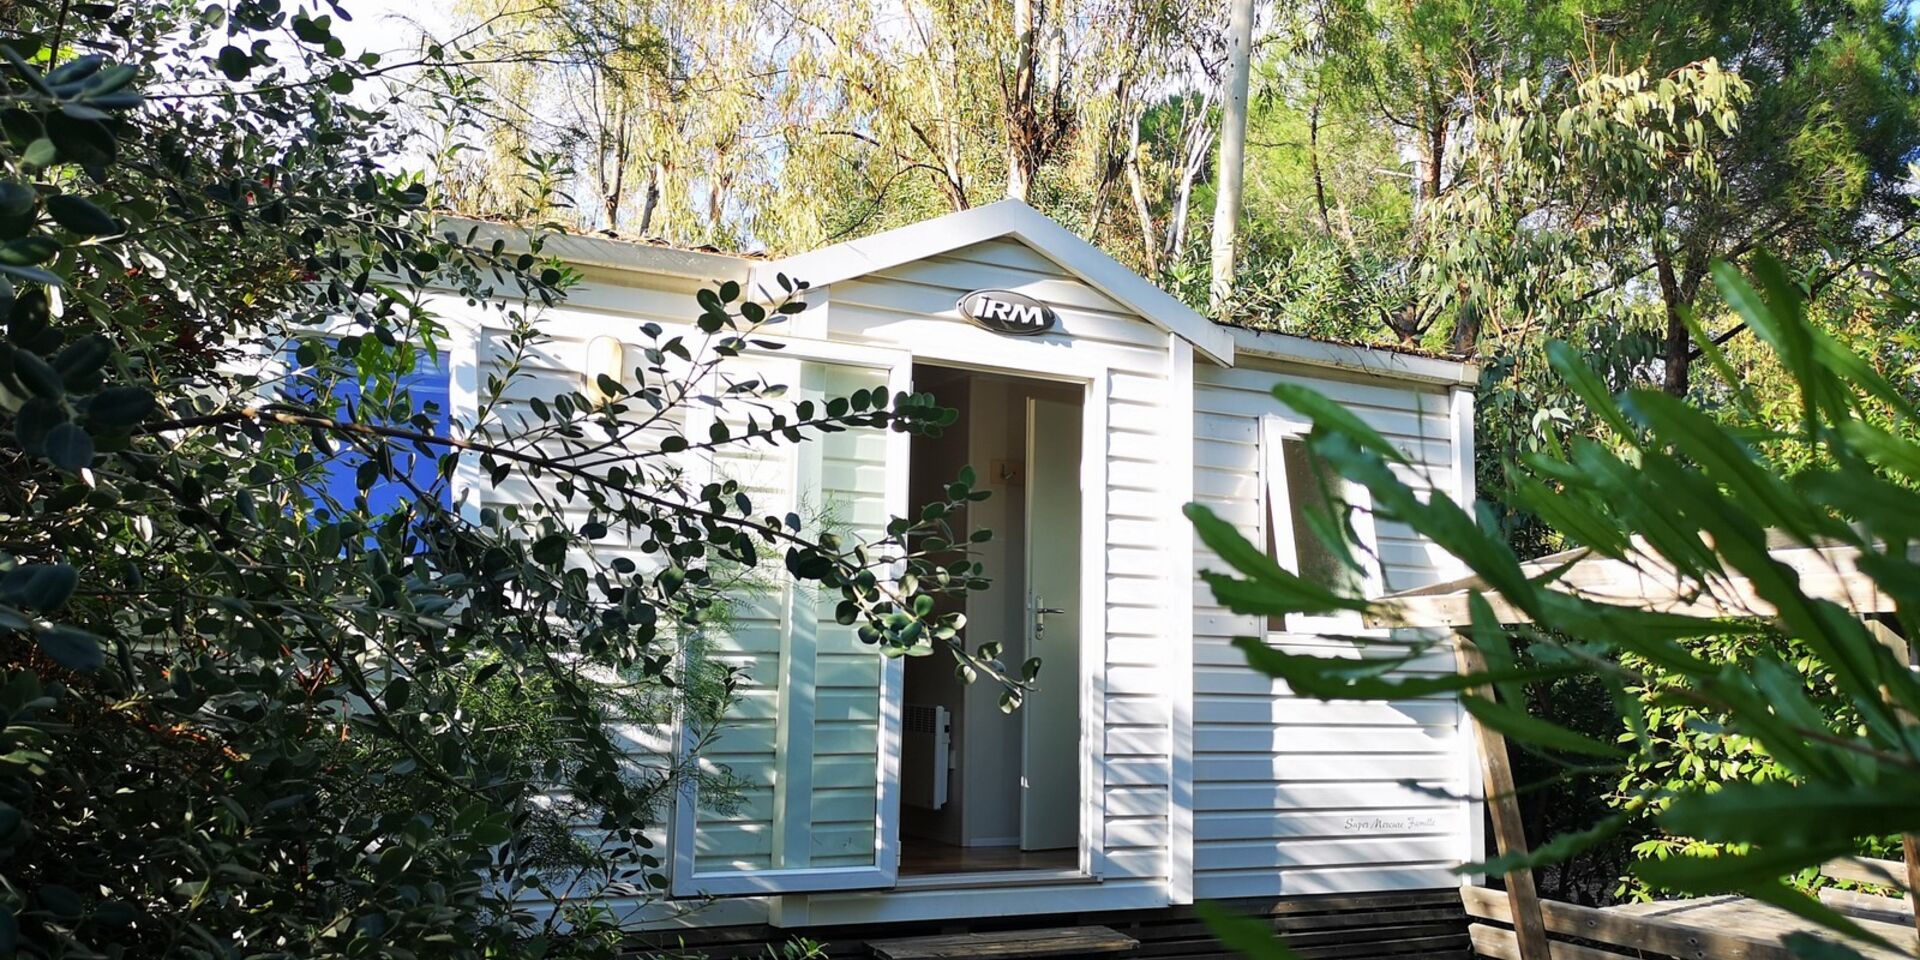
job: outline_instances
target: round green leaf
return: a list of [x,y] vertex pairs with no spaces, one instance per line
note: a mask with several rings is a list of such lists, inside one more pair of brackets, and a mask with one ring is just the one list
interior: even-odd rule
[[55,426],[48,433],[43,444],[45,456],[57,466],[70,471],[77,471],[90,465],[95,453],[93,440],[84,429],[68,420]]
[[12,219],[25,217],[33,211],[36,198],[36,193],[30,186],[16,182],[0,182],[0,219]]
[[117,144],[115,136],[107,126],[98,120],[73,116],[66,112],[48,114],[46,121],[47,134],[58,149],[62,159],[85,166],[103,166],[112,162],[117,154]]
[[29,142],[22,155],[22,160],[25,165],[30,167],[45,168],[55,163],[58,157],[58,149],[53,141],[44,136]]
[[68,564],[22,564],[0,577],[0,599],[12,604],[49,613],[56,611],[64,605],[77,587],[78,579],[77,571]]
[[147,417],[155,407],[155,401],[150,392],[143,388],[132,386],[124,386],[106,389],[93,396],[87,406],[89,420],[94,425],[110,428],[123,428],[136,425]]
[[536,562],[549,565],[560,563],[564,559],[569,540],[565,534],[552,533],[536,541],[532,549],[532,555]]
[[90,671],[100,668],[104,663],[104,641],[95,634],[69,626],[57,625],[40,632],[38,639],[41,649],[50,657],[63,666],[73,670]]
[[60,244],[51,237],[35,234],[15,238],[0,247],[0,264],[12,266],[30,266],[43,263],[56,257],[60,250]]
[[396,677],[387,686],[384,693],[385,704],[388,710],[397,711],[403,708],[409,699],[411,688],[411,682],[406,677]]
[[61,384],[60,374],[37,353],[23,349],[13,354],[13,376],[19,377],[19,385],[35,396],[44,399],[57,399],[67,396],[67,388]]
[[216,58],[216,65],[232,81],[240,81],[249,74],[253,66],[252,58],[248,54],[237,47],[231,45],[221,48]]
[[53,359],[51,365],[61,376],[67,389],[80,389],[82,384],[90,382],[93,374],[100,369],[112,355],[113,349],[111,342],[101,335],[94,334],[75,341],[63,348]]
[[54,427],[66,421],[66,414],[59,404],[41,397],[33,397],[27,401],[16,415],[15,428],[16,439],[21,449],[32,454],[43,453],[45,439]]
[[120,221],[88,199],[71,194],[62,194],[46,198],[46,208],[56,223],[73,233],[85,236],[103,236],[121,233],[124,228]]

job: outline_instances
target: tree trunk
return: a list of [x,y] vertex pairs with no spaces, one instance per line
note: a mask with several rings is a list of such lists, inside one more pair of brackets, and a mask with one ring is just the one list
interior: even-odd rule
[[1015,56],[1012,79],[1006,90],[1007,104],[1007,172],[1006,197],[1024,202],[1029,200],[1034,171],[1029,167],[1036,150],[1033,142],[1038,132],[1035,128],[1036,65],[1038,57],[1035,0],[1014,0],[1013,27],[1015,34]]
[[1688,307],[1682,300],[1682,284],[1676,276],[1671,255],[1663,246],[1657,250],[1655,259],[1658,282],[1661,290],[1666,322],[1663,370],[1663,388],[1670,396],[1683,397],[1688,393],[1692,355],[1692,343],[1682,312]]
[[1104,165],[1081,236],[1093,242],[1103,222],[1114,184],[1120,172],[1120,163],[1109,162]]
[[1177,191],[1177,198],[1171,224],[1164,238],[1162,252],[1166,258],[1173,259],[1181,255],[1184,248],[1193,187],[1210,151],[1213,135],[1207,119],[1212,101],[1211,92],[1196,108],[1188,110],[1183,136],[1185,151]]
[[1309,156],[1315,194],[1318,217],[1324,232],[1330,239],[1333,235],[1333,229],[1331,225],[1320,154],[1319,138],[1322,97],[1317,92],[1309,114]]
[[1427,148],[1428,159],[1426,172],[1426,198],[1430,202],[1439,198],[1443,183],[1444,162],[1449,124],[1445,105],[1435,105]]
[[1149,199],[1147,195],[1139,158],[1139,119],[1136,115],[1130,126],[1130,147],[1126,163],[1126,175],[1137,221],[1141,233],[1144,265],[1149,277],[1156,277],[1159,272],[1159,245]]
[[647,183],[643,195],[642,204],[636,222],[636,234],[643,238],[649,236],[652,227],[652,223],[661,195],[661,184],[663,173],[661,166],[657,162],[651,165]]
[[1229,62],[1225,93],[1216,202],[1212,227],[1210,306],[1217,316],[1232,299],[1238,222],[1242,209],[1253,14],[1253,0],[1233,0],[1229,30]]

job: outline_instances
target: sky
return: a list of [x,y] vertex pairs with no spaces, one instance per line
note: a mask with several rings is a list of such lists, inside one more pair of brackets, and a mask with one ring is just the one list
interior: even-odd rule
[[362,49],[384,54],[413,48],[423,28],[429,33],[444,36],[451,21],[452,0],[346,0],[343,4],[354,20],[336,23],[334,31],[351,50]]

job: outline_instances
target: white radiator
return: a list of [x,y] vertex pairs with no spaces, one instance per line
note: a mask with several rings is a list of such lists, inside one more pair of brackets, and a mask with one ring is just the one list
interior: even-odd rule
[[905,805],[931,810],[939,810],[947,803],[951,736],[949,711],[944,706],[905,704],[902,717],[903,741],[901,781],[902,801]]

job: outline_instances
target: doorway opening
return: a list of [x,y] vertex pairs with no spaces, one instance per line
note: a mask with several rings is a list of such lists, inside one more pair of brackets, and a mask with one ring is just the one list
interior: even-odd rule
[[970,464],[990,498],[970,504],[956,528],[992,530],[992,540],[973,548],[993,584],[963,600],[966,623],[962,638],[970,651],[993,641],[1012,675],[1034,655],[1043,660],[1033,691],[1013,714],[1001,710],[999,686],[984,679],[967,685],[945,652],[906,660],[902,748],[901,875],[940,875],[1017,870],[1073,871],[1080,866],[1082,792],[1080,676],[1081,472],[1083,386],[916,363],[913,384],[961,413],[956,425],[941,436],[913,438],[908,483],[913,504],[941,500],[944,486]]

